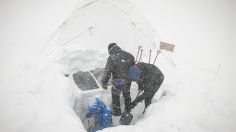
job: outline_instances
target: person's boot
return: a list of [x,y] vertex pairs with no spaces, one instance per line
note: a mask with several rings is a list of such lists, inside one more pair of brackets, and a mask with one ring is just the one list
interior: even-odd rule
[[120,124],[123,125],[130,125],[131,122],[133,118],[133,115],[129,112],[123,112],[119,121]]
[[112,111],[112,115],[115,116],[120,116],[121,114],[121,109],[119,108],[113,108]]

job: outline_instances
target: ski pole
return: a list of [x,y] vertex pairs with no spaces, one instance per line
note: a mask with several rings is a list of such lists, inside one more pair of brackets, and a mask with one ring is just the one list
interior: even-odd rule
[[140,50],[142,46],[138,46],[138,51],[136,57],[136,61],[135,59],[136,63],[138,61],[138,57]]
[[153,64],[154,65],[158,56],[161,52],[160,50],[157,50],[157,53],[155,58]]
[[152,50],[149,50],[149,63],[150,65],[151,55]]
[[140,55],[140,57],[138,62],[140,62],[141,61],[143,49],[142,48]]

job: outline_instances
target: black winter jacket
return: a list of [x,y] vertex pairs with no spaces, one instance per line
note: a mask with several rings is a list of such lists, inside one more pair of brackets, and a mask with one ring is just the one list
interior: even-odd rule
[[107,85],[108,81],[112,74],[113,80],[118,79],[122,79],[126,81],[128,81],[128,68],[133,65],[135,64],[135,60],[133,55],[123,50],[121,50],[119,46],[115,46],[109,53],[110,53],[110,56],[108,57],[104,72],[104,74],[102,80],[102,85],[105,86]]
[[141,62],[137,64],[137,65],[141,71],[141,75],[140,80],[136,83],[138,83],[139,90],[144,90],[143,94],[142,94],[136,98],[136,101],[139,102],[143,100],[144,99],[148,98],[152,98],[155,94],[159,88],[162,83],[164,79],[164,75],[163,74],[160,70],[159,68],[152,64],[149,64]]

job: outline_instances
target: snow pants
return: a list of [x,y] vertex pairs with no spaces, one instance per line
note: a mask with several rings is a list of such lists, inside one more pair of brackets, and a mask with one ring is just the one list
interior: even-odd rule
[[124,85],[116,86],[117,87],[113,86],[112,87],[112,91],[111,89],[112,95],[112,100],[113,112],[117,113],[121,113],[120,102],[120,97],[121,93],[122,93],[124,100],[125,106],[125,110],[127,110],[129,105],[131,102],[130,90],[131,82],[125,84]]

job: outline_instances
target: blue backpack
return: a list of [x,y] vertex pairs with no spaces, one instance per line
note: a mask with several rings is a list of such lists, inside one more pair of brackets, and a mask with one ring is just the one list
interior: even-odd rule
[[134,66],[131,66],[128,70],[128,79],[131,81],[136,81],[140,80],[141,70],[139,68],[139,66],[138,68],[135,64]]

